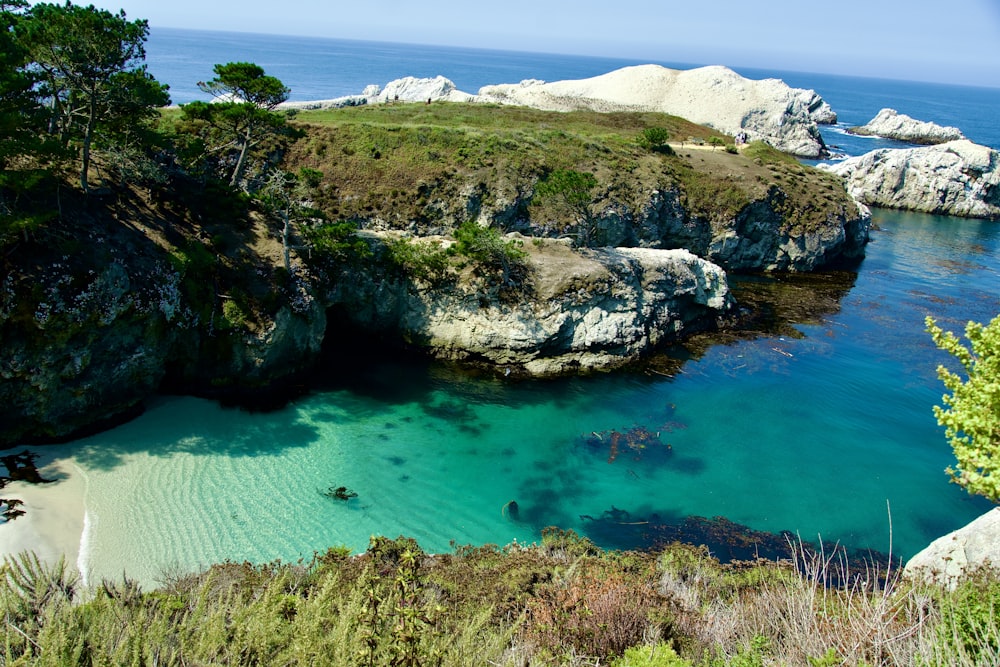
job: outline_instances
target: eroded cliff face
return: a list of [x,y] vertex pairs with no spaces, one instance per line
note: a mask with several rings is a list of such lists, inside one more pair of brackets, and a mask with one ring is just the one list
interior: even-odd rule
[[[829,265],[862,257],[869,238],[871,214],[867,207],[847,197],[828,205],[825,214],[803,222],[799,210],[793,210],[789,196],[782,188],[772,187],[756,199],[742,206],[737,213],[695,214],[685,206],[683,193],[677,188],[653,189],[645,193],[627,193],[624,197],[610,190],[599,197],[592,220],[560,228],[565,238],[579,239],[583,225],[591,227],[587,233],[598,245],[611,247],[682,248],[729,271],[810,271]],[[435,200],[442,217],[460,220],[470,216],[483,226],[494,225],[530,236],[552,236],[554,231],[541,219],[526,217],[532,192],[502,186],[497,188],[466,188],[451,199],[441,197]],[[377,219],[368,224],[372,229],[384,229]],[[440,231],[416,228],[416,233]]]
[[275,299],[271,307],[236,316],[233,308],[223,308],[224,294],[260,288],[271,262],[250,257],[237,283],[216,273],[201,275],[156,240],[149,230],[144,233],[111,217],[92,216],[84,225],[64,227],[53,237],[22,245],[10,256],[0,294],[0,446],[26,439],[58,439],[78,431],[137,411],[145,399],[167,382],[175,390],[201,394],[258,391],[302,371],[320,351],[325,325],[325,311],[315,303]]
[[[657,345],[700,330],[714,328],[734,307],[723,269],[684,250],[661,250],[642,248],[608,248],[574,251],[568,242],[554,240],[524,241],[529,280],[515,289],[483,281],[467,271],[445,284],[431,285],[402,276],[390,277],[370,265],[344,274],[326,297],[359,328],[400,338],[440,359],[478,363],[508,374],[543,376],[614,368],[633,361]],[[380,256],[381,234],[373,237],[376,257]]]

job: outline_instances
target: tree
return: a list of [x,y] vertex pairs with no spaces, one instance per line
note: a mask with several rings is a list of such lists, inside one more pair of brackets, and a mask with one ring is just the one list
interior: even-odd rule
[[554,171],[538,183],[535,194],[541,202],[551,202],[576,219],[580,226],[577,240],[579,245],[587,246],[591,245],[596,229],[596,220],[592,213],[593,196],[592,192],[597,185],[597,178],[589,173],[565,169]]
[[33,90],[34,80],[26,70],[28,59],[28,52],[16,38],[14,30],[23,17],[23,10],[28,6],[24,0],[0,0],[0,171],[5,170],[10,159],[28,152],[38,129],[41,116],[37,96]]
[[959,338],[952,333],[943,331],[930,316],[926,320],[926,326],[936,345],[956,358],[967,375],[966,379],[942,366],[937,369],[938,376],[951,393],[943,396],[943,406],[934,406],[934,413],[939,424],[945,427],[945,434],[956,456],[957,466],[946,469],[953,481],[971,493],[981,495],[995,502],[1000,501],[1000,315],[984,326],[975,322],[968,322],[964,334],[970,345],[963,345]]
[[34,6],[26,19],[17,24],[17,32],[43,85],[40,90],[50,109],[49,131],[57,135],[68,145],[78,145],[80,152],[80,184],[84,192],[89,192],[89,174],[94,145],[103,131],[108,141],[116,136],[115,129],[130,128],[147,123],[157,115],[156,108],[170,104],[166,86],[158,82],[146,71],[144,43],[148,35],[148,22],[144,20],[128,21],[124,11],[114,14],[91,6],[81,7],[68,2],[64,5],[42,3]]
[[674,153],[668,143],[670,137],[669,131],[665,128],[654,126],[645,128],[638,140],[639,144],[643,147],[653,152],[659,152],[667,154]]
[[271,172],[258,192],[258,197],[268,211],[277,216],[282,223],[281,235],[284,267],[286,271],[291,272],[291,250],[296,247],[292,244],[296,224],[303,220],[315,217],[317,212],[303,204],[310,188],[315,188],[322,177],[322,173],[311,169],[303,168],[298,176],[289,172],[276,169]]
[[215,103],[194,102],[182,107],[186,120],[203,120],[222,133],[223,145],[214,150],[222,150],[230,146],[237,150],[236,162],[229,179],[230,185],[234,187],[240,183],[250,151],[268,137],[283,130],[285,126],[285,118],[274,111],[278,105],[287,100],[290,90],[277,78],[265,75],[263,68],[253,63],[237,62],[214,65],[215,78],[207,82],[198,82],[200,88],[218,98]]

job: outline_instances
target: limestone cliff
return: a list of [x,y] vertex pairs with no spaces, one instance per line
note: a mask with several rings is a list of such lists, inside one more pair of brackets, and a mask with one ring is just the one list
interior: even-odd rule
[[703,67],[689,70],[675,70],[656,65],[643,65],[623,68],[594,78],[546,83],[538,80],[527,80],[520,83],[486,86],[479,90],[478,100],[556,110],[591,109],[601,111],[655,111],[679,116],[733,135],[743,131],[753,140],[762,140],[783,151],[805,157],[820,157],[828,153],[816,123],[836,123],[836,114],[814,91],[791,88],[778,79],[753,80],[745,78],[722,66]]
[[909,149],[881,149],[831,165],[821,167],[841,177],[850,193],[859,200],[868,205],[956,216],[990,218],[1000,216],[1000,154],[995,150],[963,139],[934,146]]
[[[617,248],[575,251],[567,241],[524,241],[529,280],[514,293],[481,281],[467,271],[444,287],[385,273],[376,262],[344,275],[327,297],[358,327],[404,340],[438,358],[479,363],[518,375],[544,376],[614,368],[634,360],[655,346],[699,330],[714,328],[733,306],[724,271],[684,250]],[[377,249],[382,235],[373,235]]]
[[957,127],[943,126],[930,122],[919,121],[905,114],[901,114],[890,108],[883,108],[873,119],[863,126],[848,129],[848,133],[865,136],[877,136],[911,143],[931,145],[966,139],[963,134]]

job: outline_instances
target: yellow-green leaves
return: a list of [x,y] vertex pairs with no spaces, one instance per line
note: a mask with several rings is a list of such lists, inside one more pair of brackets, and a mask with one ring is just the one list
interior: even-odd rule
[[972,493],[981,495],[995,502],[1000,501],[1000,315],[986,325],[970,321],[965,329],[966,347],[954,333],[943,331],[930,316],[926,321],[927,330],[938,347],[954,356],[965,370],[966,378],[939,365],[938,376],[951,393],[942,397],[943,406],[934,406],[934,413],[938,423],[945,427],[945,434],[955,453],[958,465],[946,469],[953,481]]

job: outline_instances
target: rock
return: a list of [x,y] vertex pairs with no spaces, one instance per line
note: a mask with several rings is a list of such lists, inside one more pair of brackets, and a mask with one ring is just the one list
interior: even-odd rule
[[969,217],[994,218],[1000,215],[1000,156],[996,150],[963,139],[933,146],[908,149],[881,149],[831,165],[819,165],[824,169],[840,176],[849,192],[858,200],[868,205],[946,215]]
[[778,79],[753,80],[745,78],[723,66],[704,67],[688,70],[675,70],[656,65],[642,65],[623,68],[594,78],[546,83],[536,80],[526,80],[518,84],[491,85],[480,89],[477,100],[555,110],[592,109],[599,111],[652,111],[673,114],[730,134],[746,131],[750,140],[762,140],[783,151],[805,157],[820,157],[828,152],[816,124],[836,122],[836,114],[814,91],[791,88]]
[[935,540],[928,546],[910,559],[904,569],[905,576],[911,577],[939,584],[951,589],[955,587],[962,575],[983,567],[1000,568],[1000,507],[991,510],[962,528]]
[[911,143],[933,145],[966,138],[958,128],[941,126],[931,122],[918,121],[907,115],[898,113],[895,109],[883,108],[874,118],[865,125],[848,129],[848,133],[866,136],[877,136]]
[[452,81],[440,75],[433,78],[404,77],[387,83],[384,88],[374,84],[367,86],[361,94],[323,100],[287,102],[279,106],[283,109],[316,110],[398,101],[403,102],[420,102],[435,101],[466,102],[474,100],[475,96],[458,90]]
[[659,192],[640,212],[635,225],[640,242],[658,247],[682,247],[730,271],[811,271],[832,263],[862,257],[868,240],[871,223],[871,212],[863,205],[852,204],[843,206],[821,223],[801,228],[786,224],[780,211],[786,199],[785,192],[773,187],[766,196],[747,205],[735,217],[719,220],[707,220],[685,215],[675,192]]
[[424,102],[429,100],[438,101],[464,102],[471,101],[475,96],[458,90],[452,81],[440,75],[433,78],[424,78],[406,77],[389,82],[375,98],[369,98],[370,103],[395,101]]
[[531,289],[513,299],[465,277],[453,286],[429,288],[407,280],[391,279],[367,268],[337,281],[344,286],[330,296],[357,326],[403,340],[442,359],[481,363],[508,372],[539,377],[613,368],[635,360],[655,346],[694,331],[714,327],[720,317],[728,313],[733,305],[723,269],[686,251],[626,248],[574,251],[566,242],[547,240],[524,243],[532,271]]

